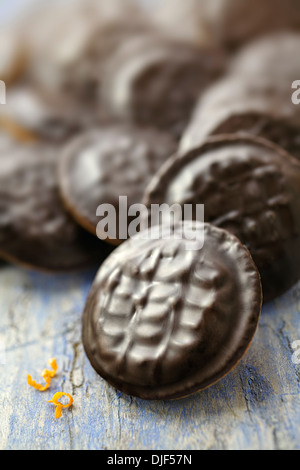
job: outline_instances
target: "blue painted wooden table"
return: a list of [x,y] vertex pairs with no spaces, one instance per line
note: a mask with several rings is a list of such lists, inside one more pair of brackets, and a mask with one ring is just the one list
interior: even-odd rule
[[[222,380],[212,387],[191,397],[177,401],[149,402],[123,395],[111,387],[95,373],[85,355],[81,341],[81,313],[96,270],[71,275],[53,276],[32,272],[4,264],[0,269],[0,372],[0,449],[65,449],[153,450],[232,449],[300,449],[300,365],[296,364],[292,343],[300,339],[300,284],[284,296],[264,307],[256,336],[246,355],[235,369]],[[40,374],[51,357],[57,357],[58,371],[48,391],[40,392],[27,385],[28,372],[36,381],[43,381]],[[54,406],[48,402],[58,390],[72,394],[74,401],[73,408],[64,409],[60,419],[54,419]]]

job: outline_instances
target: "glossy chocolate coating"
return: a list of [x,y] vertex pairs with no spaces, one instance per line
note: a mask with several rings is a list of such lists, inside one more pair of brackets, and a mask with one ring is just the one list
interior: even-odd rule
[[249,249],[261,275],[265,302],[283,293],[299,280],[300,272],[300,163],[279,147],[266,140],[252,137],[220,136],[211,139],[198,148],[182,156],[171,159],[154,178],[146,191],[144,202],[148,207],[154,203],[205,204],[205,221],[228,230],[236,235]]
[[[62,197],[68,210],[72,213],[73,217],[88,230],[95,234],[97,225],[102,218],[96,214],[99,204],[111,204],[116,210],[118,219],[119,203],[119,196],[127,196],[128,207],[133,204],[141,202],[144,190],[154,174],[176,150],[176,143],[168,134],[152,129],[141,129],[134,127],[114,125],[86,132],[74,140],[67,148],[59,166],[59,181]],[[118,236],[116,240],[109,240],[113,243],[119,244]],[[117,222],[117,236],[119,226]]]
[[83,344],[91,364],[100,375],[116,388],[128,394],[147,399],[171,399],[183,397],[214,384],[234,367],[248,348],[256,330],[261,308],[261,286],[258,272],[247,250],[232,234],[208,224],[202,225],[204,232],[204,248],[193,250],[188,240],[192,229],[185,223],[183,233],[181,223],[175,226],[174,233],[180,233],[182,239],[143,239],[143,233],[123,243],[103,264],[97,275],[87,300],[83,315]]
[[111,114],[119,118],[126,119],[138,124],[154,126],[172,133],[176,138],[180,137],[188,121],[197,99],[204,89],[214,81],[224,70],[224,56],[220,52],[210,48],[198,48],[184,43],[158,36],[150,36],[144,35],[125,42],[111,58],[108,62],[103,76],[102,95],[104,105]]
[[246,78],[234,75],[230,75],[209,88],[199,100],[189,124],[183,134],[180,144],[180,153],[184,153],[202,144],[208,137],[221,134],[234,133],[248,134],[265,138],[279,145],[294,156],[300,159],[299,140],[300,118],[300,108],[293,104],[291,98],[291,82],[281,78],[276,82],[275,77],[259,76]]
[[242,132],[260,136],[271,140],[284,148],[293,155],[300,158],[299,142],[300,116],[300,107],[292,104],[292,84],[300,74],[300,68],[299,61],[295,60],[300,49],[300,34],[293,32],[283,32],[269,35],[263,38],[252,42],[240,50],[230,64],[228,74],[217,83],[205,91],[199,100],[190,122],[182,137],[180,146],[182,151],[186,151],[201,144],[208,136],[226,133]]
[[60,200],[57,183],[57,149],[52,147],[48,148],[43,145],[24,144],[18,148],[14,145],[1,148],[0,166],[0,257],[8,261],[31,268],[52,272],[58,272],[71,271],[99,265],[110,252],[107,245],[78,226],[65,210]]

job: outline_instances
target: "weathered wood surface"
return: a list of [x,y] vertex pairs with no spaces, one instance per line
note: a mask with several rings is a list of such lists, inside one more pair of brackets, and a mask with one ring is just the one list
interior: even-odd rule
[[[300,449],[300,396],[299,392],[300,366],[292,362],[292,343],[300,338],[300,286],[296,286],[287,295],[264,307],[258,331],[248,352],[239,365],[228,375],[214,386],[189,398],[170,402],[148,402],[123,395],[111,387],[94,372],[84,353],[81,341],[81,314],[95,271],[72,275],[50,276],[24,270],[4,264],[0,269],[0,342],[2,349],[0,356],[0,449],[69,450],[73,449],[150,450],[169,449],[173,450],[214,449]],[[56,357],[59,369],[50,389],[42,393],[28,386],[26,379],[28,372],[37,382],[50,357]],[[47,403],[57,391],[70,392],[74,398],[73,408],[64,410],[61,419],[54,420],[54,405]]]

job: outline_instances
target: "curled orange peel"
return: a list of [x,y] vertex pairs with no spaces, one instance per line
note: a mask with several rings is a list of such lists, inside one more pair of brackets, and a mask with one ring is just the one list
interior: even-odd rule
[[55,358],[49,359],[48,362],[53,371],[47,370],[49,369],[44,369],[41,374],[46,383],[45,385],[38,384],[37,382],[33,380],[31,376],[28,373],[27,378],[27,383],[31,386],[37,390],[42,391],[44,391],[48,389],[50,385],[52,379],[57,371],[57,363]]
[[49,377],[53,378],[55,375],[57,371],[57,367],[58,369],[56,358],[53,358],[48,360],[48,363],[52,369],[52,371],[48,370],[49,369],[44,369],[41,374],[42,378]]
[[[73,398],[70,394],[63,392],[58,392],[53,396],[52,400],[49,400],[48,403],[52,403],[56,406],[55,413],[55,418],[57,419],[61,417],[63,407],[64,408],[69,408],[73,403]],[[63,396],[65,396],[69,398],[69,403],[68,403],[65,405],[57,401]]]
[[27,375],[27,380],[28,384],[37,390],[42,391],[44,391],[48,389],[50,385],[51,381],[51,377],[49,376],[47,376],[43,377],[46,383],[46,385],[42,386],[44,385],[39,384],[35,381],[32,379],[30,375]]

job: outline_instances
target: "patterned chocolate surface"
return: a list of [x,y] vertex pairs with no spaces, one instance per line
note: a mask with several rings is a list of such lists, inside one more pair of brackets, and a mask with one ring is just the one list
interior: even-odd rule
[[[256,330],[261,306],[261,287],[258,272],[248,252],[235,237],[227,232],[206,224],[204,228],[204,245],[202,249],[192,249],[187,241],[192,231],[186,223],[182,239],[143,239],[142,234],[125,242],[102,265],[93,284],[83,315],[83,342],[88,356],[95,370],[110,383],[121,391],[147,399],[164,399],[181,397],[211,385],[231,370],[245,352]],[[179,233],[180,224],[172,232]]]
[[280,148],[265,140],[252,137],[220,136],[212,139],[202,146],[184,155],[170,160],[153,180],[146,191],[144,201],[147,206],[154,203],[205,204],[205,221],[228,230],[236,235],[248,248],[261,274],[265,301],[272,299],[289,289],[300,277],[300,217],[300,164]]
[[86,132],[72,142],[68,147],[60,163],[59,176],[60,186],[63,199],[67,207],[81,224],[94,234],[101,217],[96,215],[99,204],[111,204],[119,213],[119,196],[127,196],[128,207],[133,204],[141,202],[144,190],[154,174],[176,150],[175,141],[167,134],[151,129],[140,129],[127,126],[118,126],[114,125]]

